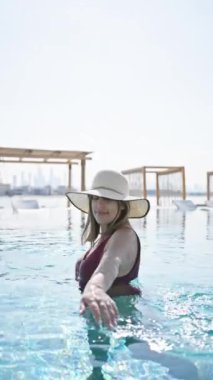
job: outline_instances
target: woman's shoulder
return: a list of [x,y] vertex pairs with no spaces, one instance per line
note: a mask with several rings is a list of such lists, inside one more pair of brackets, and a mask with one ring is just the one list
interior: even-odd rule
[[136,232],[132,226],[128,223],[125,224],[119,227],[118,228],[115,232],[116,233],[126,234],[131,235],[136,235]]
[[112,240],[122,239],[122,241],[126,241],[125,242],[130,240],[132,241],[136,241],[137,237],[136,231],[130,226],[132,225],[126,224],[120,227],[115,231],[111,237]]

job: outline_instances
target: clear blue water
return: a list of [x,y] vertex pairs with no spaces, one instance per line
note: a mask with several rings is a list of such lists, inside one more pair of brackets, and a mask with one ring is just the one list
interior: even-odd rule
[[15,215],[9,206],[0,211],[0,380],[47,380],[120,379],[173,380],[177,379],[192,380],[213,380],[213,372],[213,210],[198,209],[184,214],[173,209],[157,209],[153,207],[147,219],[133,222],[142,242],[142,260],[139,280],[143,289],[143,298],[121,297],[117,299],[120,315],[118,326],[113,332],[97,327],[88,312],[84,317],[79,317],[79,305],[80,295],[74,279],[74,266],[78,257],[85,249],[79,241],[84,220],[75,209],[71,211],[64,208],[65,202],[51,199],[48,204],[49,208],[21,211]]

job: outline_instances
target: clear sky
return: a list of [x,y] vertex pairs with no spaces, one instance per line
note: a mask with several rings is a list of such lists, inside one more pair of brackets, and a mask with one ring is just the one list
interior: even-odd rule
[[112,168],[120,170],[146,165],[185,165],[188,187],[206,187],[206,171],[213,169],[213,0],[207,0],[35,0],[0,0],[0,123],[1,133],[0,146],[52,149],[87,150],[94,152],[92,161],[87,164],[90,177],[100,168]]

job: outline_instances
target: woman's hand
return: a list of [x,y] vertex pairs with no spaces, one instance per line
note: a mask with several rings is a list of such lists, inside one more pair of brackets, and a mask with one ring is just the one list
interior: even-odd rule
[[89,308],[94,318],[98,324],[102,323],[110,328],[114,328],[116,325],[118,317],[118,310],[116,305],[112,298],[107,294],[105,293],[103,289],[93,285],[92,289],[85,290],[82,296],[80,304],[80,314],[84,313],[87,307]]

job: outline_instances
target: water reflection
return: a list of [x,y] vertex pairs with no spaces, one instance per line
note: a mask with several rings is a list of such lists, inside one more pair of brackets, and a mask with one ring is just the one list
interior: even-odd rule
[[[162,239],[162,236],[165,236],[165,233],[170,239],[173,235],[181,241],[185,241],[185,233],[186,217],[186,213],[177,210],[172,208],[165,208],[160,208],[152,209],[146,218],[136,219],[131,220],[131,223],[135,229],[139,232],[143,231],[143,236],[151,234],[149,232],[156,232],[158,237]],[[145,231],[145,235],[144,234]]]
[[134,228],[138,231],[144,230],[144,232],[147,228],[149,216],[148,217],[136,219],[130,219],[130,222],[133,227]]
[[68,237],[69,241],[73,242],[74,240],[78,239],[81,245],[80,240],[85,222],[85,215],[77,210],[71,209],[72,208],[67,208],[66,213],[66,226],[67,224]]
[[181,241],[185,241],[185,233],[186,217],[186,213],[184,212],[178,211],[171,208],[157,208],[156,211],[156,223],[157,235],[161,237],[165,234],[166,231],[167,236],[178,238]]
[[86,219],[87,215],[86,214],[82,212],[81,215],[81,231],[82,233],[85,226]]
[[72,214],[71,210],[68,206],[67,211],[67,229],[68,231],[71,230],[72,226],[72,217],[71,219]]
[[213,210],[207,210],[206,212],[207,216],[207,220],[206,235],[207,240],[213,240]]

